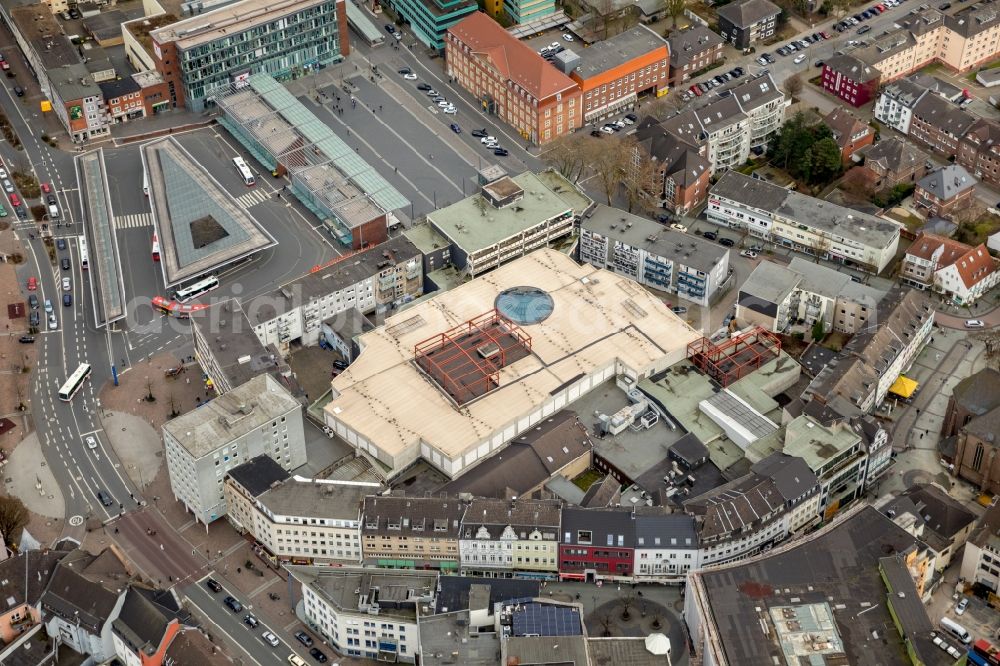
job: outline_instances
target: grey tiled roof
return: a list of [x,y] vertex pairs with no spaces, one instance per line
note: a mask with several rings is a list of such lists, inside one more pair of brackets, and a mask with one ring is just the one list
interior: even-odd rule
[[974,187],[977,182],[961,165],[949,164],[927,175],[918,182],[918,186],[942,200],[947,201]]
[[720,45],[726,43],[724,39],[717,33],[704,26],[696,26],[687,30],[672,33],[669,38],[671,65],[676,68],[681,67],[703,52],[713,49]]
[[[562,525],[560,543],[579,545],[606,546],[611,545],[616,547],[635,548],[635,523],[631,512],[626,510],[606,510],[565,508],[562,513]],[[581,532],[586,532],[592,535],[591,544],[586,544],[577,539]]]
[[261,455],[231,469],[227,474],[242,486],[252,497],[257,497],[268,490],[275,483],[289,478],[289,473],[270,457],[265,455]]
[[992,368],[986,368],[962,380],[953,388],[952,395],[955,401],[965,409],[977,415],[982,415],[995,408],[1000,406],[1000,371]]
[[782,9],[768,0],[738,0],[718,8],[718,15],[729,20],[733,24],[741,28],[747,28],[767,18],[778,15]]

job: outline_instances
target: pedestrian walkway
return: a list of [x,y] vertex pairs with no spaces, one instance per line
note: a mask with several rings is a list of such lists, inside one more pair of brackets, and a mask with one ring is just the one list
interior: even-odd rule
[[255,189],[236,198],[243,209],[248,209],[271,199],[272,194],[261,189]]
[[145,213],[121,215],[115,218],[115,225],[116,229],[124,229],[150,227],[152,224],[151,213],[147,212]]

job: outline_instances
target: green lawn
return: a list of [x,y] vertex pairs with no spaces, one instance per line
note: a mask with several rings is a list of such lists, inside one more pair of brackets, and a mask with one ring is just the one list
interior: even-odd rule
[[573,483],[583,490],[585,492],[595,483],[602,479],[603,475],[596,470],[593,469],[589,469],[573,479]]

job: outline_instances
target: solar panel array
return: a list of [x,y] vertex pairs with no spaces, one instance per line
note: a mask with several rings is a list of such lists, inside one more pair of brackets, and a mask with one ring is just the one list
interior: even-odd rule
[[529,603],[521,606],[520,610],[514,612],[512,620],[514,636],[536,635],[541,636],[573,636],[582,634],[581,618],[576,608],[536,603]]

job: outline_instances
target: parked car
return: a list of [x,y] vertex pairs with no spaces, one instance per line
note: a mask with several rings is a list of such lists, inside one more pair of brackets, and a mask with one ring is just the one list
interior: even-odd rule
[[493,150],[494,155],[501,157],[505,157],[509,155],[509,150],[499,147],[498,147]]
[[757,252],[748,249],[741,251],[740,256],[752,259],[756,259],[758,256]]
[[450,129],[455,133],[459,135],[462,131],[460,127],[457,123],[450,123]]
[[965,320],[964,324],[965,328],[972,329],[985,328],[985,323],[981,320],[975,319]]
[[800,64],[806,59],[806,55],[805,54],[801,54],[794,58],[793,62],[796,64]]
[[856,32],[856,34],[861,35],[871,31],[871,26],[867,25],[860,27]]
[[489,136],[485,129],[473,129],[470,133],[473,137],[482,138]]
[[685,225],[678,223],[670,223],[670,228],[682,233],[686,233],[688,229]]
[[214,579],[210,578],[206,580],[206,585],[213,593],[217,593],[221,592],[224,588]]
[[258,619],[252,614],[248,614],[244,617],[243,622],[251,628],[256,628],[259,624]]
[[562,39],[567,42],[574,42],[574,37],[570,34],[566,33],[562,35]]
[[732,247],[736,244],[731,238],[721,237],[717,240],[719,244],[727,247]]
[[337,359],[332,362],[332,366],[340,370],[344,370],[348,368],[349,364],[342,360]]
[[421,91],[428,91],[432,90],[432,87],[428,84],[424,83],[420,83],[419,85],[418,83],[417,89]]
[[29,325],[33,328],[38,328],[40,324],[40,318],[39,313],[36,309],[30,312],[29,319]]
[[404,80],[417,80],[418,76],[414,73],[410,72],[403,75]]
[[309,650],[310,655],[319,663],[326,663],[327,659],[326,655],[322,651],[315,647],[314,647]]
[[677,315],[682,315],[688,313],[688,308],[684,306],[676,306],[671,308],[672,312]]
[[37,310],[39,306],[39,302],[38,297],[34,294],[29,294],[28,301],[30,309]]
[[713,241],[717,240],[718,236],[716,232],[708,231],[702,233],[703,237],[708,240]]
[[269,631],[262,632],[262,639],[273,647],[277,647],[280,643],[278,639],[274,634]]
[[35,342],[35,337],[28,335],[23,335],[19,337],[19,343],[26,344],[30,344]]
[[301,630],[295,633],[295,638],[306,647],[312,647],[313,643],[313,639],[307,634]]
[[958,603],[955,608],[955,614],[960,616],[964,614],[969,604],[969,597],[963,597]]
[[484,144],[492,143],[496,143],[497,141],[496,137],[489,135],[488,135],[481,138],[481,143]]
[[442,112],[447,115],[453,115],[457,114],[457,109],[454,105],[450,105],[442,108]]
[[237,613],[242,612],[243,608],[242,604],[237,600],[231,596],[227,596],[224,600],[224,604],[232,610],[232,611]]
[[19,86],[14,86],[13,90],[14,90],[15,95],[19,97],[23,97],[25,93],[25,91]]
[[28,278],[26,284],[28,291],[33,291],[37,290],[37,279],[33,276]]

